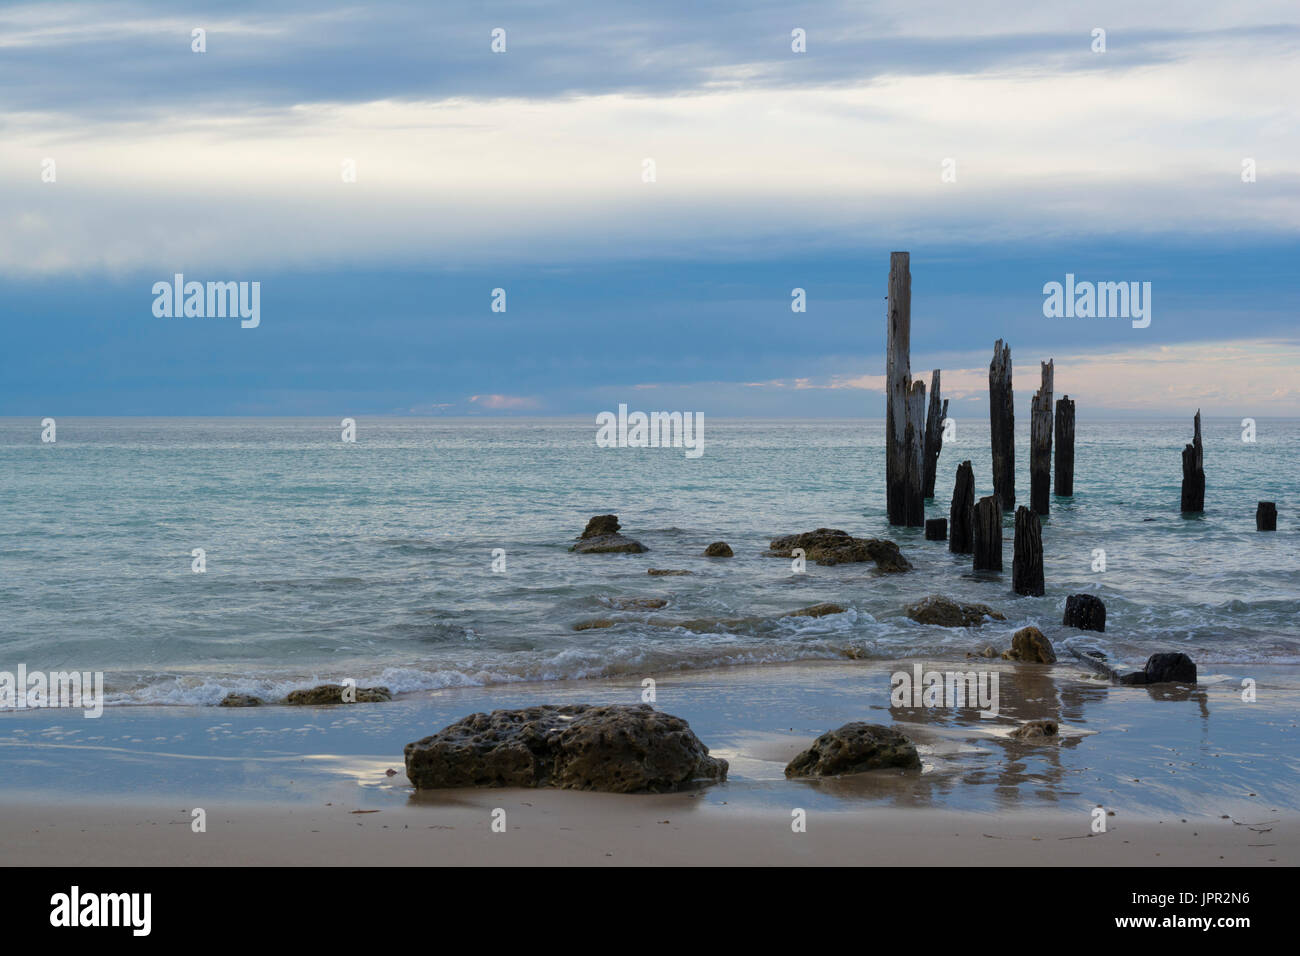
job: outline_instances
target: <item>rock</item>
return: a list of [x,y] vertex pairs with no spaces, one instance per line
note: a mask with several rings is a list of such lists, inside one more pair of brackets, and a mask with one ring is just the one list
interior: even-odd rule
[[985,616],[998,620],[1005,620],[1005,616],[986,605],[973,603],[969,604],[957,602],[939,595],[932,595],[905,607],[906,616],[919,623],[950,627],[978,626],[984,623]]
[[822,603],[780,615],[784,618],[793,617],[810,617],[817,618],[828,615],[844,613],[846,609],[834,603]]
[[[293,691],[288,694],[283,703],[290,705],[332,705],[345,703],[344,692],[348,689],[342,684],[324,684],[313,688]],[[386,687],[376,687],[368,688],[356,687],[354,703],[386,702],[392,699],[391,691]]]
[[577,622],[573,627],[573,631],[583,631],[591,629],[599,629],[608,628],[614,626],[615,622],[608,619],[596,619],[592,620]]
[[680,576],[689,575],[694,573],[688,570],[674,569],[660,569],[652,568],[647,570],[647,574],[653,576]]
[[890,572],[909,571],[912,566],[901,554],[896,543],[882,539],[855,538],[842,530],[821,528],[811,532],[774,538],[769,545],[768,556],[792,558],[794,549],[803,549],[806,559],[821,565],[874,561],[879,570]]
[[900,732],[888,727],[860,722],[852,722],[819,736],[811,747],[794,758],[784,770],[787,777],[825,776],[857,773],[878,768],[898,767],[903,768],[918,768],[921,764],[914,744]]
[[977,654],[966,652],[965,657],[970,658],[980,657],[987,658],[994,658],[998,657],[996,650],[991,646],[987,646]]
[[1193,684],[1197,683],[1197,673],[1196,666],[1189,656],[1183,653],[1164,652],[1151,655],[1148,659],[1143,671],[1135,672],[1120,677],[1120,682],[1129,685],[1141,685],[1167,683],[1171,682]]
[[579,539],[569,550],[578,553],[641,553],[648,550],[644,545],[619,533],[619,521],[616,515],[599,515],[591,518]]
[[709,557],[733,557],[734,553],[732,549],[726,542],[718,541],[710,544],[704,552],[704,556]]
[[1105,632],[1106,609],[1103,602],[1094,595],[1084,594],[1076,594],[1067,597],[1063,621],[1064,625],[1086,630]]
[[668,605],[668,600],[660,598],[618,598],[610,602],[619,609],[626,610],[638,610],[659,609]]
[[643,705],[549,705],[473,714],[404,748],[407,776],[417,789],[476,787],[547,787],[627,793],[672,791],[699,779],[724,780],[728,761],[712,757],[684,720]]
[[230,692],[220,702],[219,706],[226,707],[246,707],[263,705],[264,701],[260,698],[252,695],[247,695]]
[[1049,720],[1031,720],[1013,730],[1010,735],[1011,737],[1024,738],[1049,737],[1058,735],[1058,726],[1056,722]]
[[1050,642],[1037,627],[1028,626],[1019,630],[1012,635],[1012,647],[1002,654],[1002,659],[1047,664],[1055,663],[1057,659]]

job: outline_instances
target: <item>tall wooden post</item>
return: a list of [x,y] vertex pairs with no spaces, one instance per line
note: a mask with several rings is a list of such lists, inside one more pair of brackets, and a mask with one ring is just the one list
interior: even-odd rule
[[1031,508],[1036,515],[1047,515],[1050,510],[1052,440],[1053,436],[1053,406],[1054,362],[1050,360],[1041,364],[1041,385],[1031,401],[1030,472],[1031,482]]
[[1002,512],[997,496],[993,495],[980,499],[974,510],[973,525],[973,567],[975,571],[986,570],[1001,571],[1003,567],[1002,546]]
[[923,472],[924,448],[925,382],[912,382],[910,374],[910,296],[911,292],[909,252],[892,252],[888,286],[886,379],[887,393],[886,420],[886,493],[889,524],[923,527],[924,521]]
[[1056,402],[1055,427],[1055,495],[1065,497],[1073,496],[1073,484],[1075,423],[1075,402],[1066,395]]
[[1192,443],[1186,445],[1182,454],[1183,478],[1181,492],[1181,511],[1185,513],[1199,513],[1204,511],[1205,477],[1203,467],[1203,447],[1201,433],[1201,418],[1199,409],[1194,418],[1194,438]]
[[949,517],[949,544],[951,553],[968,554],[973,552],[973,535],[972,526],[975,503],[973,471],[971,461],[962,461],[957,470]]
[[1000,338],[995,344],[993,357],[989,371],[990,417],[994,492],[1002,510],[1009,510],[1015,504],[1015,470],[1014,415],[1012,380],[1012,364],[1009,347]]
[[932,373],[928,412],[926,420],[924,460],[923,496],[927,499],[933,499],[936,479],[937,464],[941,451],[943,439],[943,423],[947,416],[948,401],[944,399],[940,405],[940,369],[935,369]]
[[1013,548],[1013,590],[1018,594],[1042,596],[1045,592],[1040,518],[1032,509],[1021,505],[1017,510],[1015,518],[1015,534]]

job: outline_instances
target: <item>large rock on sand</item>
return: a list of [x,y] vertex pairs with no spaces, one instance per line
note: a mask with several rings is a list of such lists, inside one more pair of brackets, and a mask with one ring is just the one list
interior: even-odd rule
[[627,793],[673,791],[695,780],[725,780],[727,761],[709,756],[708,750],[685,721],[644,705],[545,705],[470,715],[429,737],[405,745],[406,775],[417,789],[480,787],[547,787]]
[[349,689],[342,684],[323,684],[313,688],[293,691],[288,694],[283,703],[290,705],[331,705],[347,703],[366,703],[390,701],[393,697],[388,687],[354,688],[351,700],[345,699],[345,692]]
[[906,616],[919,623],[948,627],[959,627],[978,626],[983,624],[986,616],[998,620],[1005,620],[1005,616],[986,605],[975,603],[961,603],[939,595],[932,595],[905,607]]
[[1028,626],[1019,630],[1013,634],[1011,648],[1002,654],[1002,659],[1025,662],[1050,664],[1056,662],[1057,658],[1050,642],[1037,627]]
[[1189,656],[1183,653],[1173,653],[1167,652],[1150,655],[1143,670],[1120,677],[1120,683],[1132,685],[1171,683],[1197,684],[1197,672],[1196,665]]
[[821,565],[874,561],[879,571],[898,572],[911,570],[911,564],[901,554],[896,544],[885,539],[854,538],[843,530],[820,528],[810,532],[779,537],[771,540],[767,556],[792,558],[794,549],[803,549],[806,559]]
[[918,768],[921,764],[914,744],[900,732],[888,727],[858,722],[852,722],[819,736],[811,747],[794,758],[785,769],[786,777],[824,776],[850,774],[881,768]]
[[616,515],[599,515],[591,518],[579,539],[569,550],[578,553],[641,553],[648,550],[643,544],[619,533],[620,524]]

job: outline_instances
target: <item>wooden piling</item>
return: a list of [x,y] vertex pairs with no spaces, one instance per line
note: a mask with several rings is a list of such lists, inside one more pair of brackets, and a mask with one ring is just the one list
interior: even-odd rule
[[886,427],[886,489],[888,520],[891,525],[924,526],[923,470],[924,444],[925,383],[910,380],[910,258],[908,252],[892,252],[888,285],[886,382],[887,388]]
[[925,521],[925,540],[944,541],[947,537],[947,531],[948,519],[944,518],[932,518]]
[[997,496],[993,495],[980,499],[974,510],[972,526],[973,538],[973,570],[1001,571],[1003,567],[1002,544],[1002,510]]
[[1075,425],[1075,402],[1066,395],[1056,402],[1055,423],[1055,468],[1054,479],[1056,496],[1072,497],[1073,487]]
[[1017,509],[1015,520],[1013,563],[1013,589],[1017,594],[1041,596],[1045,591],[1040,519],[1035,511],[1022,505]]
[[973,470],[971,461],[962,461],[957,470],[949,517],[949,547],[951,552],[961,554],[969,554],[973,552],[973,535],[972,526],[975,501]]
[[1277,511],[1275,502],[1260,501],[1257,506],[1256,520],[1257,531],[1277,531]]
[[1053,406],[1054,362],[1050,360],[1041,364],[1041,386],[1031,400],[1031,435],[1030,448],[1031,508],[1035,514],[1046,515],[1050,512],[1051,468],[1053,428]]
[[940,369],[933,369],[930,385],[930,395],[925,434],[923,492],[924,499],[933,499],[936,479],[937,465],[943,443],[943,423],[947,416],[948,401],[944,400],[940,404]]
[[1201,418],[1199,409],[1194,418],[1194,438],[1192,443],[1186,445],[1182,454],[1183,475],[1181,493],[1181,511],[1185,513],[1200,513],[1204,511],[1205,477],[1203,467],[1203,448],[1201,432]]
[[1012,364],[1009,346],[1000,339],[995,342],[994,354],[989,371],[990,417],[994,492],[1002,510],[1009,510],[1015,504],[1015,486],[1014,408],[1012,382]]

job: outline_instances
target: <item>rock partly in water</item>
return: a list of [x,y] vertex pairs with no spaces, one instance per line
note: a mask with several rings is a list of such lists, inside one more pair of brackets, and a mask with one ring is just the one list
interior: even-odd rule
[[676,569],[660,569],[652,568],[647,570],[647,574],[653,576],[681,576],[690,575],[694,573],[688,570]]
[[858,722],[852,722],[819,736],[811,747],[794,758],[784,770],[787,777],[827,776],[857,773],[878,768],[918,768],[921,764],[915,745],[901,733],[889,727]]
[[1086,594],[1075,594],[1067,597],[1062,625],[1101,632],[1105,632],[1106,612],[1104,604],[1097,596]]
[[231,692],[224,697],[220,702],[219,706],[226,707],[241,707],[260,706],[265,703],[262,699],[253,695],[248,695]]
[[790,558],[795,549],[802,549],[807,560],[823,565],[874,561],[879,570],[890,572],[909,571],[912,566],[901,554],[896,543],[882,539],[856,538],[841,530],[820,528],[810,532],[774,538],[769,545],[768,556]]
[[615,622],[608,619],[594,619],[576,623],[573,627],[573,631],[583,631],[593,629],[601,629],[613,627]]
[[822,603],[800,609],[781,615],[783,617],[810,617],[817,618],[828,615],[845,613],[846,609],[839,605],[832,603]]
[[684,720],[644,705],[546,705],[474,714],[404,748],[407,776],[417,789],[477,787],[546,787],[626,793],[674,791],[696,780],[725,780],[727,761],[712,757]]
[[1005,616],[986,605],[974,603],[961,603],[939,595],[931,595],[906,607],[905,612],[908,617],[919,623],[950,627],[977,626],[983,624],[985,616],[998,620],[1005,620]]
[[731,547],[725,541],[719,541],[711,543],[705,550],[704,556],[709,557],[733,557],[734,553]]
[[345,692],[349,691],[348,686],[337,684],[325,684],[309,689],[291,691],[283,702],[289,705],[331,705],[347,703],[365,703],[390,701],[393,697],[388,687],[352,688],[348,696],[352,699],[345,699]]
[[1010,735],[1011,737],[1022,738],[1051,737],[1058,735],[1058,726],[1056,722],[1049,720],[1031,720],[1013,730]]
[[619,533],[620,524],[616,515],[599,515],[591,518],[579,539],[569,550],[578,553],[641,553],[648,550],[643,544]]
[[650,610],[663,608],[669,604],[668,599],[656,598],[616,598],[609,601],[613,606],[622,610]]
[[1154,654],[1149,657],[1143,670],[1125,675],[1120,678],[1121,683],[1131,685],[1159,684],[1172,682],[1176,683],[1193,684],[1197,683],[1197,671],[1196,666],[1189,656],[1183,653],[1166,652]]
[[1012,647],[1002,654],[1002,659],[1017,661],[1049,664],[1057,662],[1057,658],[1050,642],[1037,627],[1028,626],[1019,630],[1012,635]]

